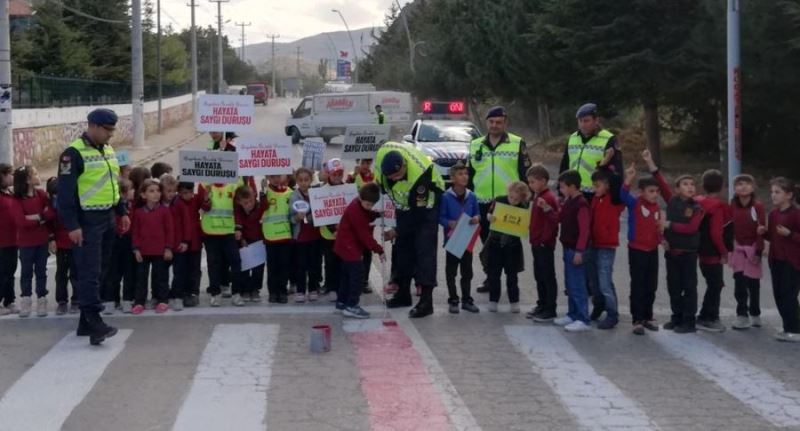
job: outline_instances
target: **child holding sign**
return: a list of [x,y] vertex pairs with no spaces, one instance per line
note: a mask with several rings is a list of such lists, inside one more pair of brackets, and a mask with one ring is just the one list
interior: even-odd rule
[[[267,204],[266,198],[259,206],[254,191],[248,186],[244,185],[237,188],[235,194],[235,204],[234,213],[236,225],[235,237],[241,248],[264,240],[261,221]],[[242,284],[241,292],[233,295],[231,303],[235,306],[243,306],[246,300],[250,301],[254,295],[261,289],[263,283],[265,264],[262,264],[241,272],[240,277]]]
[[321,239],[319,228],[314,227],[312,214],[310,210],[310,198],[308,192],[313,179],[313,172],[309,169],[301,167],[295,172],[296,188],[290,199],[290,211],[292,227],[292,236],[295,243],[295,278],[297,289],[295,296],[295,302],[301,303],[307,300],[312,302],[317,300],[321,281],[321,266],[322,262]]
[[[510,304],[510,312],[515,313],[520,313],[519,298],[518,275],[523,269],[523,256],[522,245],[520,237],[498,231],[492,226],[487,240],[488,276],[490,299],[489,312],[497,312],[501,291],[500,278],[504,271],[506,276],[507,292]],[[527,209],[530,196],[530,191],[527,184],[518,181],[510,183],[507,190],[509,195],[496,198],[489,211],[488,220],[492,224],[503,219],[503,208],[508,206]]]
[[[340,260],[333,250],[338,225],[327,225],[320,228],[320,233],[323,239],[322,244],[325,266],[325,292],[330,302],[337,302],[337,293],[339,286]],[[329,159],[324,165],[323,170],[327,173],[325,175],[327,186],[334,186],[344,184],[344,168],[341,160],[337,158]],[[343,309],[342,303],[337,303],[339,311]]]

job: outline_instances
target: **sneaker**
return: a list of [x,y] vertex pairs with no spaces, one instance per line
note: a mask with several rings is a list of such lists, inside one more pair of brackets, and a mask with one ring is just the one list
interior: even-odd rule
[[0,316],[3,316],[10,315],[12,311],[5,307],[0,304]]
[[510,306],[510,312],[516,314],[520,313],[521,311],[519,303],[511,303]]
[[670,322],[666,322],[663,326],[662,325],[663,329],[672,331],[676,329],[675,328],[679,326],[678,324],[672,321],[668,321]]
[[636,335],[644,335],[645,333],[645,329],[643,324],[639,322],[635,322],[633,326],[632,332]]
[[103,315],[113,315],[114,313],[114,302],[104,302],[103,305],[104,308],[102,312]]
[[177,311],[182,311],[184,307],[183,300],[179,298],[174,298],[173,303],[170,307],[172,310]]
[[167,312],[169,309],[169,307],[167,303],[166,303],[161,302],[156,305],[155,310],[156,313],[161,314]]
[[338,296],[336,291],[328,291],[326,295],[328,301],[331,302],[335,303],[337,300]]
[[221,286],[221,296],[224,298],[231,298],[232,296],[232,289],[230,285],[226,285],[228,286]]
[[302,293],[296,293],[294,296],[294,302],[297,303],[305,303],[306,301],[306,295]]
[[554,324],[558,326],[566,326],[573,323],[574,321],[573,319],[568,316],[564,316],[559,318],[555,318],[553,321]]
[[9,303],[5,308],[10,311],[10,314],[19,314],[20,310],[16,303]]
[[122,312],[125,314],[131,314],[133,306],[132,301],[125,301],[123,300],[121,304],[122,306]]
[[493,312],[497,312],[498,310],[498,302],[490,302],[488,307],[488,311]]
[[143,313],[145,309],[145,307],[144,306],[140,304],[137,304],[133,306],[131,312],[134,315],[139,315]]
[[590,320],[593,321],[598,321],[602,315],[605,311],[602,307],[594,307],[590,315]]
[[538,306],[536,306],[524,315],[527,319],[531,319],[535,316],[542,313],[542,308]]
[[19,317],[22,318],[26,318],[30,316],[32,307],[32,300],[30,296],[20,298],[20,302]]
[[749,317],[747,316],[737,316],[733,324],[732,325],[732,329],[739,330],[744,330],[749,329],[752,325]]
[[641,323],[645,329],[646,329],[653,332],[657,332],[659,331],[659,327],[656,321],[654,320],[649,320],[651,321],[647,321],[641,322]]
[[37,317],[45,317],[48,315],[47,298],[45,297],[41,297],[37,299],[37,308],[36,306]]
[[237,307],[241,307],[245,305],[245,302],[242,296],[242,295],[237,293],[237,294],[232,295],[232,305],[236,306]]
[[296,284],[292,283],[289,284],[288,293],[292,294],[297,292],[297,289]]
[[797,333],[781,332],[775,335],[776,340],[783,342],[788,342],[793,343],[800,342],[800,334]]
[[533,316],[532,320],[535,322],[540,323],[547,323],[551,322],[555,320],[557,316],[556,313],[552,312],[543,311],[538,314],[534,316]]
[[253,292],[252,291],[250,296],[251,302],[256,303],[261,303],[262,301],[261,294],[260,296],[260,291],[257,290]]
[[449,303],[448,309],[449,313],[454,314],[459,314],[459,312],[460,312],[458,303]]
[[348,317],[360,319],[366,319],[370,317],[370,313],[365,310],[359,306],[349,307],[345,308],[342,312],[343,316]]
[[315,291],[311,291],[313,292],[309,292],[308,297],[308,301],[311,302],[315,302],[317,301],[319,296],[317,292]]
[[208,304],[212,307],[220,307],[221,303],[221,295],[211,295],[210,300],[210,304]]
[[334,312],[336,314],[342,314],[343,312],[347,307],[341,302],[336,302]]
[[680,324],[682,325],[679,325],[674,328],[674,332],[677,334],[684,334],[693,333],[697,331],[696,326],[694,325],[684,324]]
[[751,316],[750,321],[751,319],[751,326],[757,328],[763,327],[762,326],[762,321],[760,316]]
[[718,320],[711,321],[705,320],[697,320],[697,328],[709,332],[720,333],[725,331],[726,327]]
[[69,310],[69,314],[76,314],[80,313],[80,309],[78,304],[74,302],[73,301],[70,305]]
[[616,319],[608,318],[608,317],[603,320],[597,324],[598,329],[607,330],[612,329],[618,324],[618,320]]
[[[67,314],[68,310],[68,305],[65,303],[59,303],[57,306],[56,311],[56,315],[63,315]],[[2,315],[2,310],[0,310],[0,315]]]
[[564,327],[565,330],[569,332],[580,332],[587,331],[591,329],[591,326],[586,324],[582,321],[578,320],[571,323],[565,326]]
[[[195,307],[199,305],[199,297],[196,295],[192,294],[184,298],[184,307],[188,308]],[[123,303],[123,307],[124,309],[124,305]]]
[[466,311],[473,313],[479,313],[480,309],[475,305],[471,302],[467,302],[467,303],[462,302],[461,308]]

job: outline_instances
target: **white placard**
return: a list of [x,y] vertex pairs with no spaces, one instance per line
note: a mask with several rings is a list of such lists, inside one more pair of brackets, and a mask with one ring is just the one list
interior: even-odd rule
[[267,259],[265,244],[261,241],[257,241],[247,246],[239,249],[241,264],[241,271],[247,271],[258,266],[266,263],[266,257]]
[[342,151],[342,159],[349,159],[374,158],[379,146],[389,139],[391,126],[370,124],[371,125],[354,125],[348,126],[345,132],[344,144]]
[[358,195],[355,184],[343,184],[345,185],[317,187],[309,189],[309,195],[314,225],[316,227],[328,225],[338,224],[346,208]]
[[302,166],[315,171],[320,171],[322,167],[322,163],[326,146],[325,142],[320,140],[306,139],[303,145],[303,151]]
[[195,120],[197,130],[203,132],[246,132],[251,130],[255,120],[254,97],[250,95],[200,95],[198,99]]
[[374,226],[380,226],[388,228],[392,228],[396,227],[396,208],[392,200],[386,195],[381,195],[380,200],[374,205],[374,211],[378,212],[382,216],[371,223]]
[[244,137],[237,139],[236,144],[237,151],[239,158],[238,162],[239,176],[271,175],[292,174],[292,152],[291,143],[287,142],[283,143],[270,142],[271,140],[265,137]]
[[179,150],[180,181],[189,182],[214,183],[237,183],[239,175],[237,167],[238,165],[238,154],[233,152],[186,150]]

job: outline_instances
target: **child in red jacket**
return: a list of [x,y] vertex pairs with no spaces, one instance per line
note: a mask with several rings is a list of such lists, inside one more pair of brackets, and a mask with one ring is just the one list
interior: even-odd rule
[[180,182],[177,187],[178,197],[170,208],[173,212],[173,218],[175,230],[175,248],[173,267],[173,277],[171,295],[178,299],[182,299],[183,307],[196,307],[199,303],[199,290],[201,279],[201,269],[202,247],[200,221],[200,200],[194,192],[195,185],[191,182]]
[[769,262],[771,272],[775,302],[783,322],[783,331],[775,335],[777,340],[787,342],[800,342],[800,304],[798,304],[798,293],[800,289],[800,210],[794,201],[800,200],[800,192],[794,183],[782,177],[771,180],[771,197],[774,207],[768,216],[768,230],[758,229],[766,234],[765,238],[770,241]]
[[730,204],[733,216],[734,248],[730,256],[729,263],[734,273],[735,286],[734,295],[737,302],[737,317],[731,328],[741,330],[761,326],[759,299],[760,295],[760,280],[762,276],[762,258],[764,247],[764,238],[759,232],[759,228],[763,229],[766,225],[766,218],[764,206],[755,196],[755,181],[752,176],[744,174],[737,176],[734,180],[735,195]]
[[144,181],[139,192],[144,204],[141,208],[137,208],[134,213],[134,218],[132,243],[135,258],[138,264],[137,271],[137,283],[135,297],[135,304],[132,310],[132,314],[141,314],[144,310],[147,294],[148,279],[152,270],[152,295],[156,303],[155,312],[162,313],[168,311],[168,298],[169,294],[168,285],[169,271],[168,262],[173,259],[172,249],[174,242],[174,228],[171,214],[168,208],[161,204],[161,193],[159,183],[154,180],[150,179]]
[[380,198],[380,190],[376,183],[367,183],[359,191],[359,197],[351,202],[346,209],[338,226],[333,250],[341,261],[340,284],[337,300],[345,306],[342,312],[345,317],[364,319],[371,317],[369,313],[359,306],[359,302],[363,287],[364,273],[363,253],[368,250],[378,254],[384,259],[383,248],[375,241],[370,223],[379,216],[371,210]]
[[530,312],[526,313],[526,317],[540,323],[550,322],[556,318],[557,284],[554,255],[559,226],[559,214],[560,206],[556,195],[550,189],[548,183],[550,179],[549,173],[545,167],[540,164],[536,164],[527,170],[527,178],[528,184],[533,194],[531,201],[530,241],[533,258],[534,276],[536,281],[538,296],[536,307]]
[[32,286],[34,271],[36,276],[37,316],[42,317],[47,316],[47,268],[49,231],[47,224],[55,218],[48,196],[45,191],[37,188],[41,184],[37,169],[27,165],[16,169],[14,173],[14,193],[17,200],[16,212],[17,240],[19,248],[21,267],[20,285],[21,291],[20,317],[27,317],[31,315],[32,301]]
[[3,163],[0,167],[0,226],[4,227],[0,231],[0,316],[11,314],[18,312],[15,302],[14,275],[17,268],[18,251],[17,244],[17,229],[15,225],[16,201],[11,189],[13,185],[13,167]]
[[[234,214],[235,218],[235,237],[241,248],[246,247],[254,243],[262,243],[264,239],[261,222],[268,202],[264,199],[259,203],[254,192],[250,187],[245,185],[237,188],[234,196],[235,202]],[[233,295],[232,302],[233,306],[243,306],[245,301],[251,301],[254,296],[260,298],[259,292],[262,287],[264,278],[265,262],[253,268],[241,272],[240,278],[242,283],[241,293]]]
[[618,198],[621,185],[618,176],[609,170],[598,169],[591,176],[594,193],[590,206],[591,218],[591,247],[586,260],[587,272],[587,282],[591,290],[594,306],[589,319],[595,320],[600,318],[602,311],[606,311],[606,318],[597,324],[598,329],[612,329],[618,324],[619,318],[617,295],[613,281],[613,270],[615,259],[616,249],[619,245],[620,216],[625,207]]
[[728,254],[732,250],[733,232],[732,217],[730,208],[726,201],[719,197],[724,183],[724,177],[720,171],[713,169],[705,172],[702,177],[702,185],[705,195],[697,196],[696,201],[703,210],[705,215],[700,228],[701,237],[699,250],[700,268],[707,285],[700,312],[697,317],[697,327],[702,330],[713,332],[723,332],[726,327],[720,322],[719,313],[721,297],[721,292],[724,286],[723,273],[723,266],[727,264]]
[[[77,297],[75,290],[77,282],[76,271],[72,257],[72,242],[68,236],[68,232],[57,216],[57,199],[58,177],[50,177],[46,184],[46,189],[55,215],[54,219],[50,222],[51,239],[50,244],[50,253],[56,255],[56,298],[57,304],[56,315],[63,315],[67,313],[75,314],[79,312]],[[72,295],[68,296],[67,286],[68,282],[72,284]]]

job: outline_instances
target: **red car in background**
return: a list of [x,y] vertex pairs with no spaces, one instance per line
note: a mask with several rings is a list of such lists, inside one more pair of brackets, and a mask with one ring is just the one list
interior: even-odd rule
[[247,83],[247,95],[254,95],[254,103],[260,103],[264,105],[267,105],[269,97],[269,88],[266,83],[260,82],[256,83]]

